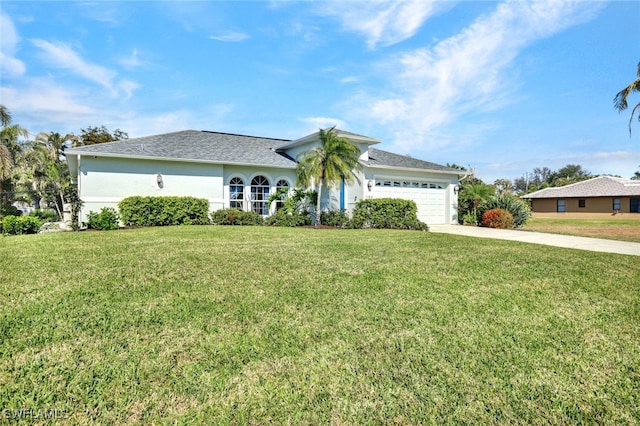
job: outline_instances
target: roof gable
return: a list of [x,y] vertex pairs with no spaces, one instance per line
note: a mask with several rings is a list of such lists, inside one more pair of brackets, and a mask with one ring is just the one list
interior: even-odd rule
[[[335,128],[335,133],[340,137],[344,137],[355,143],[369,145],[377,144],[381,142],[381,140],[351,132],[350,132]],[[307,144],[312,144],[320,141],[320,130],[314,133],[292,141],[288,141],[277,148],[280,151],[284,151],[294,147],[296,147]],[[323,130],[328,131],[330,128]]]
[[640,196],[640,181],[637,181],[609,176],[602,176],[560,187],[547,188],[522,196],[522,198],[529,198],[533,199],[546,198],[568,198],[591,197],[620,196]]

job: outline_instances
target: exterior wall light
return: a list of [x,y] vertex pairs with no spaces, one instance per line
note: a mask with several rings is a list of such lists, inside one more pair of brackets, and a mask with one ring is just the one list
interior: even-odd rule
[[456,194],[457,195],[460,191],[460,187],[459,185],[455,185],[453,188],[454,194]]
[[373,186],[374,185],[373,180],[369,180],[367,183],[367,187],[369,191],[371,191]]
[[159,188],[163,188],[164,183],[163,181],[163,177],[159,172],[156,177],[156,181]]

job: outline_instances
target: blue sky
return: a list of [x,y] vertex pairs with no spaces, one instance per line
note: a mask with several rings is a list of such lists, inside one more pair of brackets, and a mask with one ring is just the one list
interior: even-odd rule
[[[500,178],[514,179],[538,166],[557,169],[567,164],[579,164],[594,174],[616,174],[629,178],[640,164],[640,124],[635,122],[631,138],[628,132],[629,111],[618,114],[612,107],[613,96],[634,79],[640,57],[640,1],[550,1],[546,2],[442,1],[429,2],[329,1],[235,1],[37,2],[4,0],[0,3],[1,59],[0,103],[10,109],[14,120],[35,135],[40,131],[75,132],[87,127],[104,125],[111,130],[121,129],[133,137],[190,129],[295,139],[330,125],[383,140],[379,148],[442,164],[453,163],[472,167],[485,183]],[[634,106],[640,99],[634,95],[629,102]]]

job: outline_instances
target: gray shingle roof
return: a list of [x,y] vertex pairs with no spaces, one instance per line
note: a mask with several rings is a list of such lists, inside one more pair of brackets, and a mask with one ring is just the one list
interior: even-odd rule
[[369,158],[368,165],[372,167],[381,166],[416,169],[423,169],[460,174],[465,173],[459,170],[426,161],[412,158],[412,157],[401,155],[373,148],[369,148]]
[[[67,149],[65,153],[69,154],[90,155],[133,158],[161,159],[208,162],[222,164],[254,165],[272,167],[295,168],[298,163],[284,152],[275,152],[277,148],[292,142],[290,140],[248,136],[208,131],[185,130],[177,132]],[[449,172],[460,174],[458,170],[437,164],[369,147],[369,160],[367,164],[373,167],[391,167]],[[377,140],[352,133],[341,131],[339,132],[370,139],[374,144]]]
[[282,154],[275,152],[274,148],[288,142],[288,140],[238,135],[216,132],[188,130],[171,133],[137,138],[114,142],[67,149],[66,153],[70,154],[115,156],[122,157],[200,161],[216,163],[267,166],[273,167],[296,168],[296,162]]
[[540,199],[541,198],[570,198],[591,197],[614,196],[640,196],[640,181],[636,181],[632,180],[607,176],[601,176],[595,178],[561,187],[547,188],[522,196],[522,198]]

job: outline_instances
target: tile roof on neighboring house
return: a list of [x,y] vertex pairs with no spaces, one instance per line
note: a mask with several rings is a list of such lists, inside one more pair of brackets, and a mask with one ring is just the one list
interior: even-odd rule
[[289,168],[295,168],[297,164],[290,157],[276,152],[275,148],[288,142],[289,140],[247,136],[207,131],[186,130],[172,133],[129,139],[121,141],[92,145],[69,149],[64,152],[72,154],[157,159],[192,161],[245,165],[254,165]]
[[592,197],[619,196],[640,196],[640,181],[607,176],[602,176],[561,187],[547,188],[523,196],[520,198],[529,198],[533,199],[548,198],[569,198]]
[[425,169],[450,173],[465,174],[464,171],[459,170],[422,160],[412,158],[408,156],[396,154],[378,149],[369,148],[369,160],[367,164],[372,167],[389,167],[411,169]]

